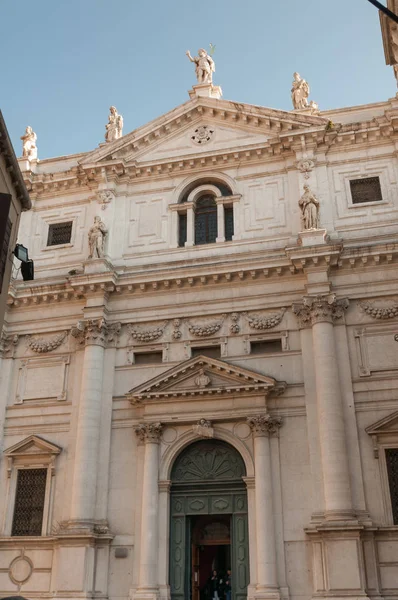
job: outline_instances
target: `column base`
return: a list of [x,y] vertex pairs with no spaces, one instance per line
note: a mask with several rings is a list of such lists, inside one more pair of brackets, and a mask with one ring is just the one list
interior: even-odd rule
[[257,586],[253,596],[254,600],[281,600],[281,594],[279,588],[272,588],[260,586]]
[[143,588],[134,590],[130,590],[129,596],[130,600],[159,600],[160,596],[159,588],[157,586],[152,588]]

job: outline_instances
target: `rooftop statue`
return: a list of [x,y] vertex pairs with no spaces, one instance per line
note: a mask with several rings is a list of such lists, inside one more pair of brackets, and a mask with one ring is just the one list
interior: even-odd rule
[[301,210],[302,216],[302,224],[304,230],[319,229],[319,202],[315,195],[311,191],[308,184],[304,184],[304,193],[301,197],[299,201],[299,206]]
[[195,71],[198,83],[199,84],[212,84],[212,75],[215,70],[215,64],[213,60],[209,54],[203,49],[198,49],[198,57],[192,57],[189,50],[186,53],[186,54],[191,62],[195,63],[196,66]]
[[310,91],[309,85],[296,71],[293,76],[294,77],[292,85],[291,94],[294,109],[303,109],[308,107],[308,98]]
[[88,234],[89,242],[89,254],[88,258],[90,259],[98,257],[99,258],[104,258],[104,246],[105,238],[108,232],[105,225],[99,216],[95,216],[93,226],[89,230]]
[[27,126],[24,134],[21,138],[23,145],[23,152],[22,156],[28,158],[28,160],[37,160],[37,147],[36,145],[37,135],[35,134],[30,126]]
[[108,123],[106,126],[105,141],[110,142],[114,141],[122,137],[123,121],[123,116],[119,115],[115,106],[110,106],[110,113],[108,117]]

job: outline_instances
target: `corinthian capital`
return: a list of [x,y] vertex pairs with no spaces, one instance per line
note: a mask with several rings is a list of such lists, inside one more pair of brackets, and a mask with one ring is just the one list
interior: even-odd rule
[[334,323],[342,318],[349,304],[348,298],[341,299],[337,299],[335,294],[329,294],[327,295],[307,296],[303,298],[302,303],[297,303],[293,304],[292,309],[294,313],[298,318],[300,327],[307,327],[320,322],[325,322]]
[[99,345],[104,347],[116,344],[118,335],[121,328],[121,323],[114,323],[110,324],[105,321],[107,320],[100,318],[102,319],[90,319],[78,322],[76,326],[71,329],[71,335],[78,340],[80,344],[93,345]]
[[247,418],[248,425],[249,425],[255,437],[260,436],[268,436],[277,433],[279,429],[282,425],[282,417],[273,417],[268,414],[263,414],[252,416]]
[[160,422],[155,423],[144,423],[138,424],[135,428],[135,432],[137,436],[141,442],[150,443],[160,443],[160,437],[162,432],[163,426]]

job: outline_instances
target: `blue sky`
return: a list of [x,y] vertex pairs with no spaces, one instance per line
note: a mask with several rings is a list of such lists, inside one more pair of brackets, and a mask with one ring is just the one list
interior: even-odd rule
[[2,57],[0,103],[17,155],[21,153],[20,137],[29,123],[38,135],[39,159],[91,150],[103,141],[109,106],[113,103],[124,118],[124,134],[188,100],[187,90],[195,83],[194,68],[185,55],[187,49],[196,54],[197,49],[214,43],[216,68],[214,83],[222,86],[224,99],[261,105],[287,110],[291,109],[290,90],[293,72],[297,70],[311,84],[311,97],[324,109],[382,101],[395,96],[396,86],[392,68],[385,66],[378,12],[367,0],[187,0],[20,0],[0,0],[2,31],[0,45]]

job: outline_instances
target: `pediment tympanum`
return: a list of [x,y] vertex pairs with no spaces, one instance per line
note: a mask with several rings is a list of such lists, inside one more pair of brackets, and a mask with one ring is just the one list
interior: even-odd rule
[[47,441],[40,437],[35,435],[32,435],[12,446],[4,451],[5,455],[11,458],[44,455],[51,456],[58,455],[61,451],[60,447],[52,443]]
[[[207,98],[196,98],[181,105],[143,126],[110,143],[103,144],[92,152],[85,155],[80,162],[81,166],[92,165],[96,163],[122,162],[127,165],[131,163],[137,165],[142,162],[154,162],[167,158],[171,160],[176,157],[207,151],[214,153],[225,151],[230,148],[253,147],[264,144],[269,138],[275,138],[282,133],[295,133],[309,131],[319,128],[323,130],[328,119],[318,115],[301,114],[293,111],[284,111],[246,104],[238,104],[230,101]],[[203,127],[209,129],[203,132]]]
[[273,378],[215,359],[203,356],[198,356],[179,365],[129,391],[125,396],[134,404],[143,402],[164,400],[185,397],[204,397],[233,396],[237,394],[254,395],[268,395],[272,393],[281,394],[286,387],[286,382],[278,382]]
[[378,458],[379,445],[382,444],[396,443],[398,440],[398,410],[373,424],[367,427],[365,430],[372,438],[375,457]]

